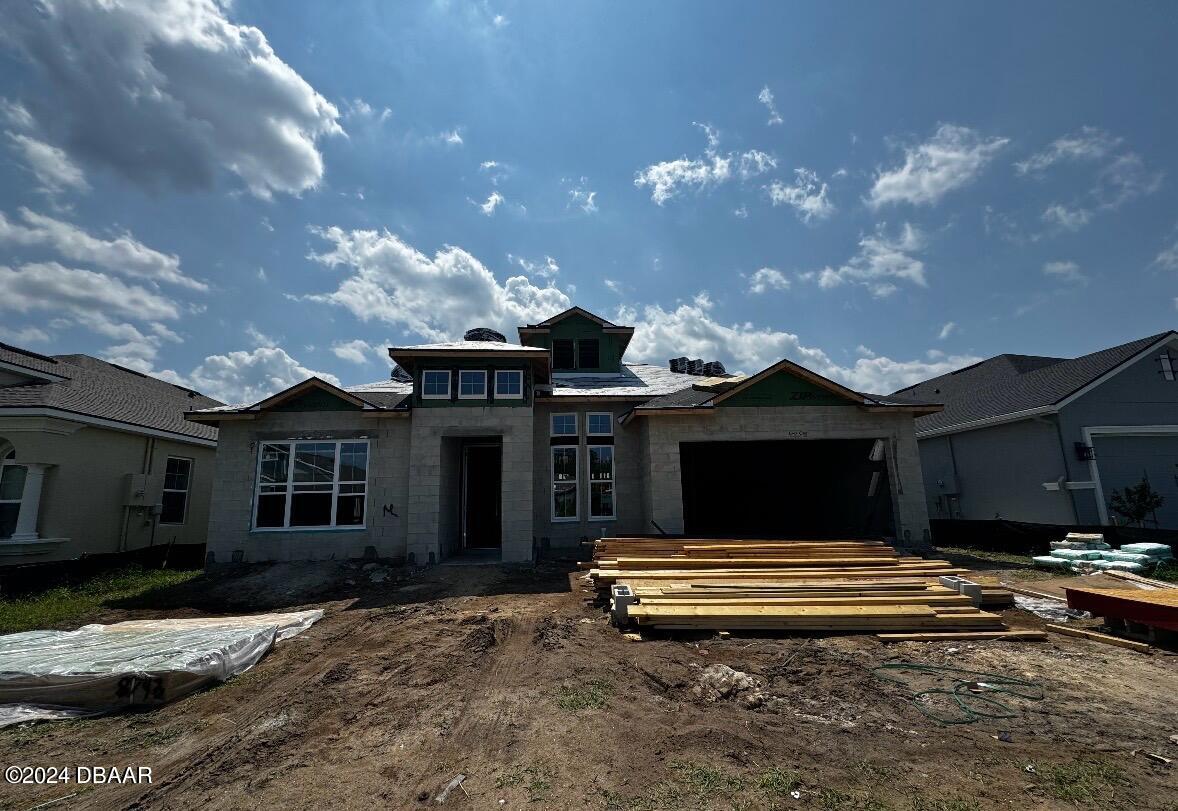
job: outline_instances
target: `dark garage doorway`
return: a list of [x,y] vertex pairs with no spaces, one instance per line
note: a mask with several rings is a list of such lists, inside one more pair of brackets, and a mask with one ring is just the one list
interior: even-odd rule
[[501,472],[502,444],[481,442],[468,444],[463,447],[462,483],[462,528],[463,544],[466,549],[491,549],[501,547]]
[[895,534],[890,486],[882,443],[872,439],[697,442],[680,444],[685,532],[689,536],[784,538],[851,538]]

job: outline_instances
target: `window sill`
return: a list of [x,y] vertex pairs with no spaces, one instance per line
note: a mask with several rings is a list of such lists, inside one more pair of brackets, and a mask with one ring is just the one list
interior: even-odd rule
[[250,534],[298,533],[311,532],[319,533],[342,532],[358,532],[367,530],[367,526],[347,526],[343,527],[276,527],[254,528],[250,529]]
[[591,516],[588,520],[591,522],[612,522],[617,520],[616,516],[601,517],[595,516]]
[[580,517],[554,517],[550,520],[554,523],[574,523],[580,521]]

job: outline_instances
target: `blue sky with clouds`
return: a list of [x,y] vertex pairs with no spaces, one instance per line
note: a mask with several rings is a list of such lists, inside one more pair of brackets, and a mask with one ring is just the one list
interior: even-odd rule
[[255,398],[314,373],[352,384],[388,375],[385,346],[455,338],[468,326],[512,327],[576,304],[638,328],[629,359],[657,362],[685,353],[751,372],[785,356],[862,390],[887,391],[999,352],[1076,355],[1173,327],[1178,320],[1177,10],[1172,4],[712,3],[384,3],[43,0],[17,4],[0,37],[0,339],[43,352],[93,353],[233,401]]

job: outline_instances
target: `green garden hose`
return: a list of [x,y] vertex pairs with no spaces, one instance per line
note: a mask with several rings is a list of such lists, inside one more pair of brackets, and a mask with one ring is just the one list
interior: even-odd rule
[[[1044,700],[1046,692],[1041,684],[1000,674],[989,673],[942,666],[905,663],[890,663],[872,668],[871,672],[876,678],[897,684],[910,690],[913,703],[926,716],[944,725],[968,724],[983,718],[996,719],[1016,717],[1019,712],[993,696],[1004,695],[1034,701]],[[892,676],[887,672],[906,672],[950,681],[952,686],[915,690],[905,679]],[[961,714],[949,717],[939,715],[926,706],[931,696],[949,696]]]

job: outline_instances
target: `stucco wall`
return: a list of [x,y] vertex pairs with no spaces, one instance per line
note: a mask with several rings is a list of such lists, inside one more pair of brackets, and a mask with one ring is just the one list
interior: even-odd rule
[[[380,557],[403,558],[406,554],[406,543],[410,444],[409,439],[409,417],[374,418],[357,412],[305,412],[301,413],[268,413],[254,420],[222,422],[220,431],[212,499],[215,506],[209,520],[208,549],[217,563],[231,562],[238,552],[243,561],[336,559],[362,556],[371,545]],[[257,469],[258,441],[293,439],[341,439],[366,437],[370,441],[366,522],[365,528],[311,531],[279,530],[251,531],[253,503]]]
[[653,416],[639,418],[646,423],[650,496],[644,523],[657,522],[666,533],[683,533],[682,477],[679,442],[761,440],[807,440],[853,438],[879,438],[887,441],[887,455],[899,544],[922,548],[929,542],[928,521],[920,463],[911,413],[868,412],[858,408],[838,406],[798,407],[740,407],[718,408],[709,414]]
[[[67,542],[50,547],[43,554],[2,557],[3,564],[70,559],[86,554],[108,553],[173,542],[183,544],[204,542],[207,532],[215,452],[213,448],[97,427],[52,418],[0,417],[0,435],[15,447],[17,462],[35,462],[53,465],[46,472],[41,496],[37,529],[41,538],[68,538]],[[182,525],[161,525],[144,510],[125,511],[126,474],[148,472],[163,473],[168,455],[193,459],[193,465],[186,518]],[[124,516],[128,517],[124,540]]]
[[[617,425],[617,418],[631,409],[639,401],[598,403],[541,401],[535,405],[534,438],[534,531],[540,543],[559,548],[574,547],[581,539],[624,534],[654,532],[653,528],[645,529],[642,428],[638,420],[626,426]],[[578,476],[579,503],[578,519],[574,521],[552,521],[551,491],[550,422],[553,413],[577,413],[579,435]],[[586,414],[591,413],[612,413],[613,417],[614,445],[615,520],[589,518],[588,452],[586,441]]]

